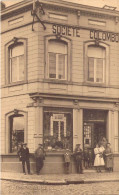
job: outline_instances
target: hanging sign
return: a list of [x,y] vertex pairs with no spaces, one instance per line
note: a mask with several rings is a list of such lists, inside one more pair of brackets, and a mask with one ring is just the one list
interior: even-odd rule
[[119,33],[106,32],[94,30],[90,30],[90,38],[93,39],[105,41],[116,42],[118,43],[119,41]]
[[80,37],[80,32],[78,31],[80,31],[79,27],[71,27],[63,25],[61,25],[53,24],[52,28],[53,34],[58,34],[66,36]]

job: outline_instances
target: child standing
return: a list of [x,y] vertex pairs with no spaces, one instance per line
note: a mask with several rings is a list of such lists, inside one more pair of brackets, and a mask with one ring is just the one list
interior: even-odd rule
[[67,175],[69,172],[70,162],[71,158],[71,154],[69,149],[66,149],[66,153],[65,151],[64,156],[65,168]]

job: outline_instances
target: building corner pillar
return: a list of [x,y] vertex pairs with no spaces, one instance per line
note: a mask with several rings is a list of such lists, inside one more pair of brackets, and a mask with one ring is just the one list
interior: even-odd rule
[[108,129],[107,133],[108,141],[111,143],[112,147],[114,153],[118,153],[119,151],[119,117],[118,110],[110,110],[108,114]]
[[114,113],[114,153],[119,153],[119,117],[118,110],[115,110]]
[[75,108],[73,110],[73,151],[75,150],[76,144],[81,144],[82,149],[83,147],[83,109]]
[[38,146],[38,144],[43,144],[43,107],[42,106],[38,106],[36,107],[35,108],[35,126],[34,141],[34,148],[35,150]]

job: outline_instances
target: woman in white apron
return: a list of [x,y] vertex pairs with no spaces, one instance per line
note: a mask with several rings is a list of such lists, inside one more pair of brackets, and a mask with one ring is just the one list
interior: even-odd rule
[[100,146],[97,144],[96,143],[96,148],[94,148],[94,152],[95,156],[94,165],[95,166],[98,173],[101,172],[101,167],[105,165],[103,157],[103,153],[105,149],[104,148],[103,146],[98,147]]

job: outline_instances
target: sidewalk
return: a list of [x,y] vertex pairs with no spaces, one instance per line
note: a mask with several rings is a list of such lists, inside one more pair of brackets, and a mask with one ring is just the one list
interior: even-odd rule
[[119,182],[119,172],[108,173],[106,172],[99,173],[87,171],[85,171],[84,174],[56,174],[38,175],[34,174],[30,175],[24,175],[23,173],[7,172],[2,172],[1,175],[1,180],[5,180],[17,182],[23,182],[32,183],[48,185],[62,185],[75,184],[79,184],[84,183],[82,184],[88,183],[105,182]]

